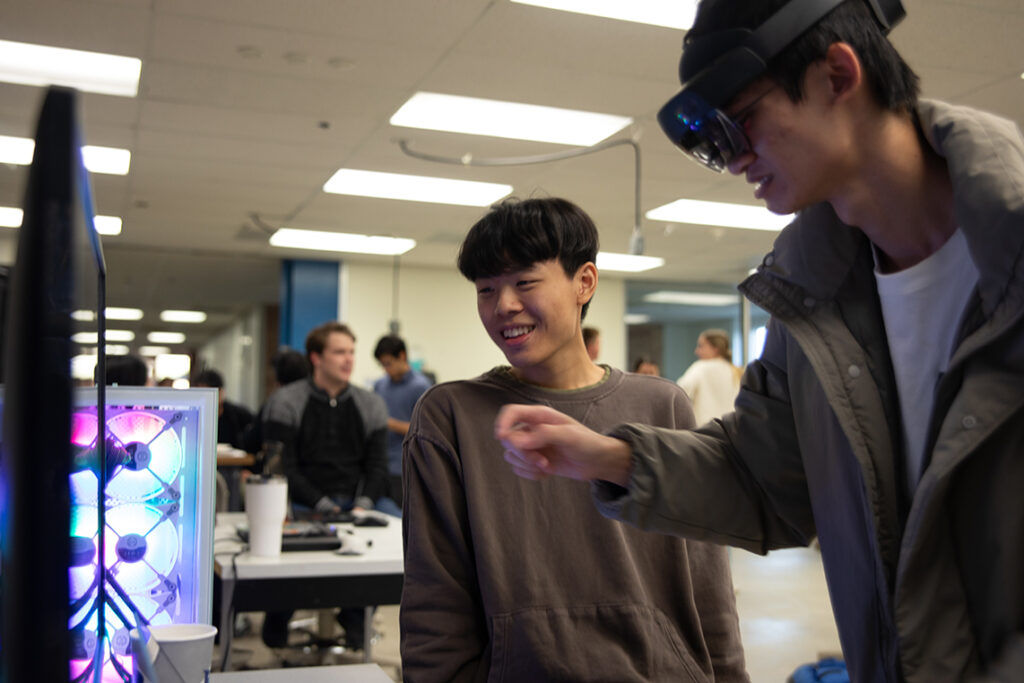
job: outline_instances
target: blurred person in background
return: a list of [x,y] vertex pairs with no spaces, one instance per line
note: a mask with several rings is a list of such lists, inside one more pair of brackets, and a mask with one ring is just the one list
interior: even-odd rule
[[735,399],[739,391],[742,372],[732,364],[729,335],[726,331],[719,329],[709,329],[700,333],[694,353],[698,358],[676,382],[688,394],[693,404],[697,424],[702,425],[712,419],[732,411]]

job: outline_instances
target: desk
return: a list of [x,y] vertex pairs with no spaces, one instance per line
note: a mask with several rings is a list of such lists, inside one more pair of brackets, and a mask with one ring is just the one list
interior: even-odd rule
[[306,667],[227,673],[213,673],[210,678],[210,683],[392,683],[391,679],[376,664],[315,667]]
[[242,452],[242,455],[230,454],[217,454],[217,467],[250,467],[255,464],[256,460],[254,455]]
[[[393,519],[388,527],[355,527],[350,524],[337,525],[342,532],[351,531],[372,543],[362,556],[341,556],[332,551],[284,552],[278,557],[255,557],[243,551],[235,533],[235,526],[246,523],[245,513],[218,513],[215,531],[214,582],[220,591],[220,613],[222,657],[221,671],[226,671],[229,665],[235,611],[275,611],[340,607],[367,607],[400,603],[404,567],[400,519]],[[370,643],[372,612],[367,610],[364,661],[370,662]]]
[[227,444],[217,444],[217,463],[218,473],[223,476],[228,488],[228,499],[224,503],[228,511],[237,511],[242,510],[241,489],[241,468],[254,466],[256,462],[255,456],[240,449],[234,448]]
[[255,464],[255,458],[253,454],[247,453],[244,450],[232,447],[230,444],[222,443],[218,443],[216,449],[218,467],[246,467]]

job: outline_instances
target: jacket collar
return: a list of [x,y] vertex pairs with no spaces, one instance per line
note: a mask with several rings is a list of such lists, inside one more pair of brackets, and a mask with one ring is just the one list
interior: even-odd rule
[[[953,187],[956,218],[967,239],[970,252],[980,273],[979,293],[986,318],[1003,305],[1010,304],[1010,311],[1016,316],[1024,304],[1024,262],[1024,139],[1013,122],[974,109],[921,99],[916,112],[929,143],[947,162]],[[857,253],[866,246],[867,239],[860,231],[841,222],[829,204],[823,203],[805,209],[779,236],[771,253],[767,255],[753,280],[764,274],[796,285],[815,298],[832,300],[857,261]]]
[[345,387],[334,397],[330,396],[327,391],[317,385],[313,380],[312,376],[305,378],[311,389],[311,396],[328,403],[333,397],[335,400],[340,399],[348,394],[352,386],[351,382],[347,383]]

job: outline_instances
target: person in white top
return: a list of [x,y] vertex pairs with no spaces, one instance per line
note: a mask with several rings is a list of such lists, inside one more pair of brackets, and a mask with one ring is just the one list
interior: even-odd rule
[[719,329],[710,329],[700,333],[695,351],[698,358],[676,382],[688,394],[693,404],[697,424],[702,425],[713,419],[732,411],[735,399],[739,391],[741,371],[731,361],[730,339],[727,332]]

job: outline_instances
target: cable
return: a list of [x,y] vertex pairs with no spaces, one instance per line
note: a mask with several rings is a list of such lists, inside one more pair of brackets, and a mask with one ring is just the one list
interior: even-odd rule
[[641,216],[641,151],[638,143],[632,139],[617,139],[603,142],[587,147],[540,155],[498,158],[475,158],[470,152],[458,157],[448,157],[420,152],[412,149],[405,138],[396,140],[402,152],[411,157],[421,160],[452,165],[490,167],[540,164],[574,158],[594,153],[617,146],[628,145],[633,148],[635,164],[634,209],[634,224],[629,244],[629,253],[636,255],[643,254],[644,244]]
[[[233,623],[234,619],[234,590],[238,581],[237,562],[237,557],[249,550],[248,544],[242,544],[238,551],[233,551],[231,556],[232,578],[229,592],[221,596],[222,605],[226,603],[228,607],[227,614]],[[223,651],[221,661],[221,671],[224,671],[230,652],[223,644],[227,641],[222,639],[222,647]],[[234,623],[226,624],[220,623],[221,630],[228,628],[233,629]],[[222,555],[227,553],[214,553],[215,555]],[[224,589],[224,583],[222,580],[222,592]],[[224,614],[223,608],[220,615]]]

